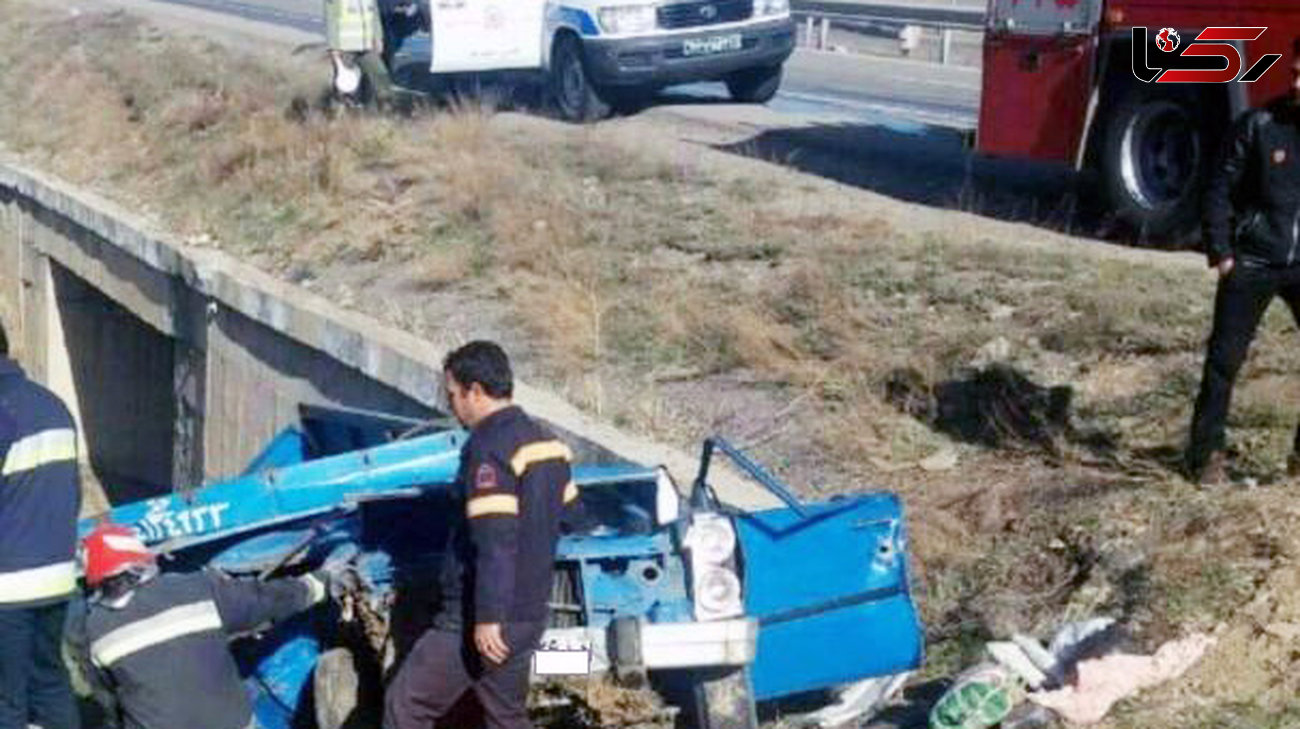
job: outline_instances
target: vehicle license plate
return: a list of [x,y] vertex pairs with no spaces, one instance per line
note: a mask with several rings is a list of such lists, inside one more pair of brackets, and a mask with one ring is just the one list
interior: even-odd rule
[[733,34],[694,39],[683,40],[683,55],[687,57],[709,55],[738,51],[743,48],[743,38],[741,34]]
[[590,673],[591,653],[589,647],[541,647],[534,653],[534,673],[539,676],[548,675],[586,675]]

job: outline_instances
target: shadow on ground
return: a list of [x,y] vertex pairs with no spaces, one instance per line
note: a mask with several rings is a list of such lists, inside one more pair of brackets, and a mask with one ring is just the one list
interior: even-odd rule
[[1106,235],[1113,226],[1102,216],[1088,209],[1085,181],[1065,166],[980,157],[967,149],[962,131],[921,125],[894,128],[882,125],[846,123],[766,130],[743,142],[718,147],[723,151],[776,162],[795,169],[913,203],[971,212],[1004,220],[1037,224],[1071,234]]

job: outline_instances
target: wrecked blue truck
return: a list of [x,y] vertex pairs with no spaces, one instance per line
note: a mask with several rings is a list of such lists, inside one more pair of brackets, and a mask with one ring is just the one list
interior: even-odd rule
[[[782,484],[723,440],[706,440],[696,481],[685,499],[664,469],[620,464],[574,464],[583,515],[559,541],[550,629],[533,663],[536,683],[554,676],[602,676],[633,685],[686,687],[673,694],[683,724],[704,729],[757,728],[757,702],[840,690],[840,712],[860,713],[897,686],[922,661],[922,634],[909,588],[905,528],[900,501],[891,493],[869,493],[804,504]],[[456,474],[465,431],[369,413],[304,408],[299,423],[279,433],[239,476],[183,492],[119,506],[106,515],[82,522],[83,534],[103,519],[131,526],[162,555],[163,570],[216,569],[235,576],[271,578],[344,561],[356,579],[325,608],[233,643],[262,725],[274,729],[307,726],[340,729],[376,712],[384,681],[422,630],[436,603],[436,577],[450,509],[450,486]],[[780,498],[786,507],[745,514],[720,504],[709,483],[710,464],[720,453]]]

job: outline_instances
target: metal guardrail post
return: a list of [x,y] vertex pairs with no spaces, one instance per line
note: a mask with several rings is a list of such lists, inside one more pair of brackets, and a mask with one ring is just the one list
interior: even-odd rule
[[831,47],[830,34],[832,22],[851,26],[866,23],[901,28],[898,35],[902,56],[919,56],[921,36],[928,38],[935,32],[939,33],[937,59],[930,53],[924,55],[942,64],[954,63],[953,46],[957,31],[979,33],[985,30],[985,12],[955,7],[956,0],[952,0],[951,8],[934,8],[892,4],[890,0],[836,0],[832,3],[818,0],[791,0],[792,12],[803,19],[803,44],[807,47],[825,51]]

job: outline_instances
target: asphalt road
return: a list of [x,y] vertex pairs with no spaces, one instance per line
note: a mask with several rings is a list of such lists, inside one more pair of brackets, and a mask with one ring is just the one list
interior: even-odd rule
[[[799,51],[788,65],[783,90],[771,106],[777,112],[874,122],[885,116],[958,128],[973,128],[978,101],[979,71],[964,67],[949,67],[892,59]],[[171,4],[189,6],[312,33],[323,33],[319,0],[165,0]],[[720,85],[701,84],[673,89],[669,98],[705,100],[725,98],[725,92]]]
[[[1104,233],[1103,224],[1080,212],[1077,177],[1066,169],[978,157],[968,149],[978,114],[980,78],[979,69],[891,58],[800,50],[789,62],[781,94],[765,107],[730,104],[722,84],[696,84],[669,89],[641,114],[660,118],[684,130],[684,139],[740,155],[753,156],[907,201],[1087,234]],[[242,33],[253,27],[310,42],[321,38],[320,0],[91,0],[147,11],[183,12],[185,6],[217,12],[194,14],[203,25],[240,24]],[[954,0],[909,0],[920,5],[946,5]],[[328,72],[322,65],[322,83]]]

